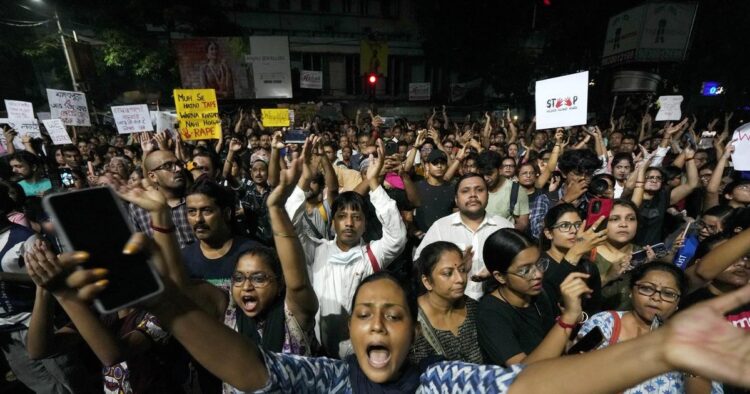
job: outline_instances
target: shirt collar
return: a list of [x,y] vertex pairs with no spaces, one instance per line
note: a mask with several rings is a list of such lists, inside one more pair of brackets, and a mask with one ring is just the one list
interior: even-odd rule
[[[489,214],[485,211],[485,216],[480,224],[477,229],[477,231],[486,225],[491,226],[497,226],[498,224],[493,215]],[[460,212],[454,212],[451,221],[451,226],[462,226],[466,227],[461,218]]]

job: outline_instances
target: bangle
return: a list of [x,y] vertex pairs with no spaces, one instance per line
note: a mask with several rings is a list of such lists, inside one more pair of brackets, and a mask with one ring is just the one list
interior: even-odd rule
[[558,316],[556,319],[556,324],[563,328],[564,329],[575,329],[577,325],[577,323],[572,324],[568,324],[562,321],[561,316]]
[[295,238],[298,236],[295,234],[291,234],[287,233],[277,232],[273,231],[273,236],[275,236],[287,238]]
[[176,227],[173,225],[172,227],[166,228],[154,226],[151,222],[150,227],[152,230],[157,232],[166,234],[173,233],[176,231]]

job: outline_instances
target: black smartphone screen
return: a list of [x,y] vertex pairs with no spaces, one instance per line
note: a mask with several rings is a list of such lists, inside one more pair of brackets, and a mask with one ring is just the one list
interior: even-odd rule
[[566,354],[571,355],[587,352],[594,350],[604,341],[604,337],[600,328],[599,327],[595,327],[568,350]]
[[97,308],[103,313],[109,313],[144,300],[159,293],[163,287],[160,279],[150,264],[146,253],[127,255],[122,253],[122,249],[132,234],[128,220],[124,215],[124,209],[110,188],[100,187],[52,195],[45,198],[44,204],[67,248],[74,250],[87,251],[90,255],[89,261],[84,264],[84,268],[105,268],[109,271],[107,277],[109,284],[99,295],[96,301]]

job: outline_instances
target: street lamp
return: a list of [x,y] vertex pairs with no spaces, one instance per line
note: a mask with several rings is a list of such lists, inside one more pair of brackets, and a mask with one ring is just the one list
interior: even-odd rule
[[[53,17],[56,23],[58,30],[58,34],[60,37],[67,65],[70,75],[74,91],[78,91],[78,85],[76,81],[71,59],[71,55],[70,55],[65,41],[65,37],[57,11],[57,9],[55,8]],[[40,4],[44,4],[44,0],[30,0],[34,3]],[[23,7],[29,10],[29,8]]]

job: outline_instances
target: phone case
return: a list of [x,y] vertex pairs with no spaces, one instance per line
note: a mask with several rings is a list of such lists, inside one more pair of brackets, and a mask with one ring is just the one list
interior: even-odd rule
[[[134,229],[128,217],[123,205],[110,186],[106,186],[56,193],[45,196],[42,201],[43,208],[53,222],[57,224],[57,232],[64,251],[74,251],[71,242],[63,227],[58,225],[60,222],[50,202],[50,200],[63,195],[69,195],[72,193],[82,193],[94,189],[107,189],[112,196],[118,209],[125,220],[130,232],[134,234]],[[94,299],[94,304],[97,310],[102,314],[110,314],[124,308],[134,306],[163,292],[164,285],[150,258],[146,260],[152,274],[153,274],[156,280],[158,288],[154,292],[147,294],[142,297],[111,309],[106,309],[98,298]],[[77,269],[85,269],[78,265]]]

